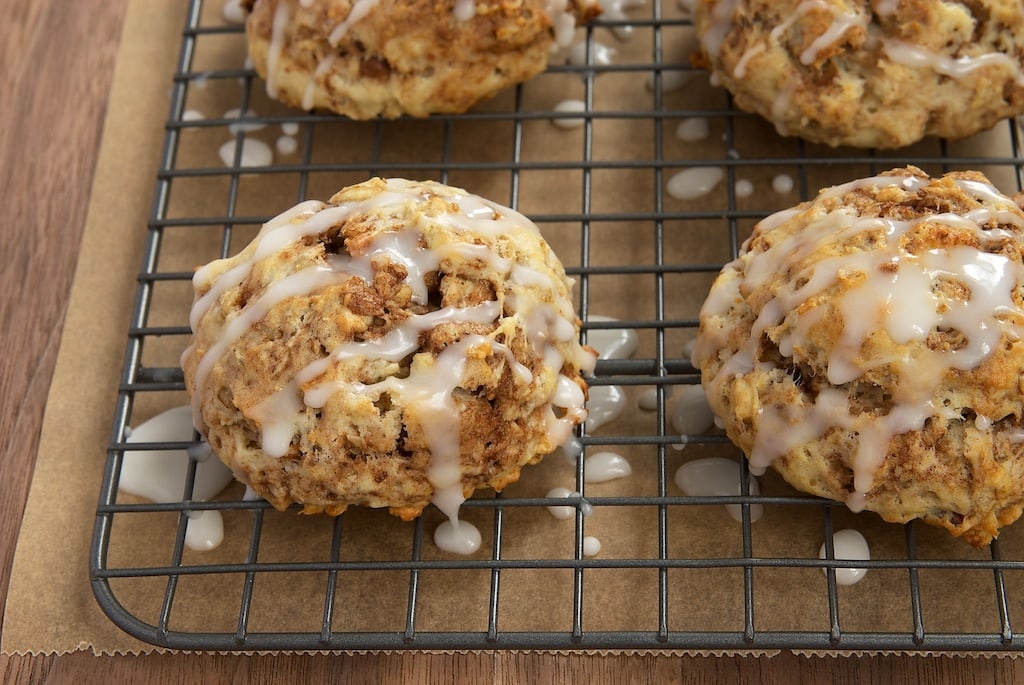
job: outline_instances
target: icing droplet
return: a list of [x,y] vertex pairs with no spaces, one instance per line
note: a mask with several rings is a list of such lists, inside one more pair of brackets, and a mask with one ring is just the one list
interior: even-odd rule
[[[657,409],[658,405],[658,393],[657,388],[646,388],[639,396],[637,402],[639,408],[646,411],[653,411]],[[671,386],[665,386],[666,401],[668,398]]]
[[[125,451],[119,481],[119,490],[160,503],[183,502],[191,452],[197,462],[191,499],[195,501],[206,501],[218,494],[234,479],[231,471],[218,460],[210,458],[211,452],[205,442],[196,447],[185,450],[149,450]],[[126,438],[127,443],[185,442],[192,440],[194,432],[191,407],[182,406],[161,413],[131,430]],[[189,518],[185,543],[191,550],[209,550],[219,545],[223,539],[223,520],[220,511],[206,511],[186,512]]]
[[[240,167],[258,167],[271,165],[273,159],[273,152],[267,144],[259,140],[251,138],[246,138],[243,143],[238,163]],[[229,140],[219,148],[219,156],[226,167],[233,167],[237,146],[237,140]]]
[[[574,99],[567,99],[555,104],[554,111],[560,113],[582,113],[586,111],[586,105],[583,101]],[[558,117],[552,119],[552,123],[558,127],[566,129],[577,128],[583,126],[585,122],[585,118],[569,117]]]
[[208,551],[217,547],[223,542],[224,534],[223,517],[219,511],[211,510],[187,512],[188,519],[186,523],[185,545],[190,549],[201,551]]
[[611,64],[616,53],[615,49],[599,42],[595,41],[592,44],[590,54],[590,62],[587,61],[587,44],[584,40],[573,43],[567,52],[566,59],[567,63],[574,66],[581,67],[593,65],[600,66],[607,66]]
[[434,533],[435,544],[442,550],[455,554],[468,555],[477,551],[481,544],[481,534],[475,526],[467,521],[446,519],[438,525]]
[[476,16],[476,0],[455,0],[453,15],[457,21],[467,21]]
[[222,17],[227,23],[234,24],[238,24],[245,23],[246,17],[246,13],[241,5],[240,0],[225,0],[222,9]]
[[275,143],[275,147],[278,152],[285,155],[295,154],[298,146],[296,139],[294,137],[287,135],[283,135],[278,138]]
[[264,129],[267,124],[260,122],[255,122],[245,121],[245,119],[258,117],[252,109],[247,110],[244,116],[238,108],[229,110],[224,113],[223,118],[228,120],[235,119],[239,120],[239,123],[235,123],[229,124],[229,130],[233,135],[237,135],[241,131],[247,132],[252,132]]
[[754,191],[754,187],[752,182],[746,179],[738,179],[735,183],[735,193],[737,197],[743,198],[750,197]]
[[[741,482],[743,475],[739,462],[729,459],[714,457],[690,461],[680,467],[675,473],[675,484],[687,495],[696,497],[703,496],[735,496],[741,494]],[[742,504],[727,504],[726,508],[730,516],[737,521],[742,521]],[[763,504],[749,504],[750,518],[752,522],[760,519],[763,514]],[[748,489],[750,496],[756,496],[760,494],[758,481],[753,476],[749,476]]]
[[585,423],[589,433],[617,418],[624,411],[626,396],[621,386],[608,385],[610,386],[591,386],[588,390],[587,408],[589,413]]
[[580,441],[576,437],[572,437],[560,446],[565,461],[571,466],[575,466],[578,458],[582,457],[583,453],[583,447]]
[[619,454],[604,451],[595,453],[585,460],[584,471],[585,483],[601,483],[630,476],[632,472],[629,462]]
[[[575,507],[570,505],[551,505],[546,507],[549,513],[557,519],[564,520],[572,518],[575,514]],[[575,493],[566,488],[561,487],[557,487],[550,490],[546,495],[547,498],[568,498]]]
[[298,123],[289,121],[281,123],[281,130],[283,134],[290,136],[294,136],[298,134],[300,127]]
[[676,431],[683,435],[690,436],[702,434],[711,428],[714,423],[714,415],[708,403],[704,388],[699,385],[686,385],[681,388],[672,413],[672,424]]
[[668,180],[666,189],[671,197],[681,200],[692,200],[708,195],[724,177],[724,171],[719,167],[694,167],[677,172]]
[[676,136],[681,140],[689,142],[693,142],[707,139],[709,135],[709,123],[707,118],[701,117],[691,117],[682,120],[676,127]]
[[583,540],[583,555],[589,557],[597,556],[600,552],[602,547],[600,540],[598,538],[591,536],[586,536]]
[[[125,452],[119,480],[119,490],[157,502],[166,503],[182,501],[189,463],[189,453],[185,450],[137,450]],[[138,425],[126,439],[127,443],[186,442],[193,440],[194,430],[191,408],[187,406],[172,408]],[[197,463],[192,496],[193,500],[204,501],[213,497],[223,490],[233,479],[232,472],[217,459],[202,458]]]
[[[845,529],[836,532],[833,536],[834,558],[838,560],[865,561],[870,560],[870,551],[867,541],[860,532],[852,529]],[[835,572],[836,582],[840,585],[851,585],[857,583],[867,574],[867,568],[856,568],[836,567]],[[820,559],[826,559],[826,548],[823,543],[818,553]]]
[[792,177],[787,174],[777,174],[772,181],[772,187],[775,192],[781,194],[791,193],[794,188],[794,181]]
[[[636,331],[631,328],[600,329],[592,328],[587,331],[587,344],[598,352],[598,359],[627,359],[633,355],[638,345],[638,337]],[[588,322],[613,322],[617,320],[611,317],[596,315],[589,315]]]
[[206,117],[204,115],[201,111],[194,109],[188,109],[183,111],[181,117],[182,121],[197,121],[202,120]]
[[[644,2],[633,0],[611,0],[606,4],[602,2],[602,18],[612,22],[624,22],[627,18],[624,10],[628,8],[643,6]],[[623,42],[629,41],[632,37],[635,29],[632,25],[620,23],[611,27],[611,31],[616,38]]]

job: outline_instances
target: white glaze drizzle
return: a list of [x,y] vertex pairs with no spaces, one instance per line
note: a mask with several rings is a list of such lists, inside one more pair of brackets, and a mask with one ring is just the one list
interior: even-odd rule
[[758,43],[745,51],[737,62],[733,70],[733,76],[737,79],[742,79],[745,77],[748,65],[751,60],[758,55],[764,52],[767,48],[766,43]]
[[[751,471],[761,473],[776,458],[822,436],[831,426],[859,435],[853,460],[854,490],[847,502],[851,509],[860,510],[893,436],[921,428],[930,415],[953,418],[933,397],[947,371],[973,369],[986,360],[1004,335],[1013,340],[1024,336],[1024,317],[1013,302],[1013,290],[1024,281],[1024,268],[1001,255],[984,252],[986,245],[995,248],[1008,233],[1000,229],[982,230],[978,219],[992,216],[989,208],[969,212],[964,216],[936,213],[909,222],[877,217],[861,218],[843,209],[819,215],[802,230],[772,244],[766,251],[743,257],[743,282],[713,291],[705,303],[701,318],[726,312],[740,298],[739,289],[752,292],[787,264],[797,264],[825,243],[872,231],[884,244],[883,248],[821,260],[790,278],[760,310],[747,343],[725,361],[707,391],[714,392],[730,378],[767,364],[754,358],[757,345],[768,330],[782,323],[793,311],[845,277],[862,274],[863,279],[833,300],[843,321],[843,333],[831,352],[827,372],[829,383],[839,386],[854,380],[872,368],[891,363],[900,380],[894,384],[893,406],[887,415],[852,414],[844,389],[826,388],[811,402],[762,407],[755,420],[756,436],[750,455]],[[924,342],[933,330],[957,330],[966,338],[963,346],[947,350],[922,347],[915,358],[862,358],[861,347],[872,330],[884,330],[895,343]],[[982,249],[961,246],[912,254],[900,248],[900,238],[924,221],[944,223],[954,228],[974,232]],[[898,186],[913,193],[929,181],[915,176],[882,176],[855,181],[822,191],[820,197],[837,197],[857,188]],[[783,356],[797,355],[822,310],[811,310],[798,316],[778,342]],[[966,300],[939,299],[930,286],[939,279],[953,279],[965,285],[970,294]],[[991,186],[974,181],[955,181],[963,190],[998,201],[1007,212],[1015,205]],[[724,341],[710,328],[694,348],[694,360],[707,359]],[[764,228],[775,227],[801,210],[787,210],[764,220]]]
[[328,37],[328,41],[331,46],[337,46],[348,31],[350,27],[364,18],[379,4],[379,0],[355,0],[347,16],[333,28]]
[[[627,328],[595,328],[587,330],[587,344],[597,351],[599,359],[626,359],[632,356],[636,351],[639,341],[638,335],[634,329],[626,327]],[[614,318],[602,315],[591,314],[587,317],[589,322],[595,322],[608,323],[618,321]]]
[[911,68],[927,68],[938,74],[956,79],[964,78],[977,69],[989,66],[1000,66],[1014,74],[1014,82],[1019,86],[1024,85],[1024,71],[1019,61],[1008,55],[998,52],[991,52],[978,55],[965,55],[954,57],[935,52],[921,46],[886,37],[882,42],[885,53],[895,62]]
[[726,36],[731,30],[733,26],[733,15],[740,4],[740,0],[720,0],[713,4],[709,12],[710,24],[705,28],[700,37],[703,48],[710,57],[717,57],[721,51],[721,46]]
[[290,17],[289,6],[287,2],[279,2],[272,19],[271,36],[267,52],[267,65],[266,92],[271,98],[276,98],[278,93],[277,82],[277,76],[278,62],[284,48],[285,34]]
[[317,66],[311,75],[304,91],[301,104],[303,109],[308,111],[314,109],[315,101],[316,86],[320,79],[325,77],[332,67],[337,58],[336,53],[331,53],[319,61]]

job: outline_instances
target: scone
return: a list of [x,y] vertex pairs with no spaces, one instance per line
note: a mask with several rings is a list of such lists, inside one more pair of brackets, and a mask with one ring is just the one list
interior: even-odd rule
[[199,268],[194,277],[195,299],[191,314],[192,342],[181,358],[197,426],[218,456],[239,478],[280,510],[298,502],[306,513],[341,513],[351,504],[385,507],[404,519],[416,517],[431,501],[452,517],[463,500],[479,488],[501,488],[518,479],[521,467],[536,461],[572,437],[573,427],[586,418],[583,372],[593,368],[595,353],[578,342],[579,324],[571,302],[571,281],[534,224],[517,212],[455,188],[431,182],[374,179],[339,191],[328,203],[305,201],[268,222],[240,254]]
[[395,118],[403,114],[421,118],[436,113],[460,113],[507,87],[527,80],[543,71],[554,48],[571,42],[576,25],[600,13],[596,0],[255,0],[247,21],[248,50],[259,74],[265,79],[268,95],[302,109],[325,108],[354,119]]
[[919,519],[944,528],[973,545],[983,546],[1022,514],[1024,494],[1024,211],[976,172],[955,172],[935,179],[912,167],[822,190],[814,200],[770,216],[758,224],[736,260],[722,268],[702,309],[693,363],[700,368],[707,398],[732,441],[748,455],[751,469],[758,473],[771,466],[798,490],[845,502],[854,510],[868,509],[895,523]]
[[926,136],[961,138],[989,128],[1002,119],[1024,112],[1024,3],[1016,0],[701,0],[697,0],[694,19],[703,50],[697,61],[711,69],[715,79],[731,92],[738,107],[770,119],[780,133],[830,145],[889,148],[906,146]]

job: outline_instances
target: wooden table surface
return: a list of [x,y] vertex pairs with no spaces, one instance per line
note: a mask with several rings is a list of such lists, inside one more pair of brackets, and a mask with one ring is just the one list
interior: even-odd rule
[[[0,203],[3,213],[0,283],[0,431],[0,606],[6,599],[12,558],[37,450],[47,392],[52,375],[88,203],[126,0],[83,0],[55,3],[26,0],[0,0],[0,85]],[[772,658],[730,657],[673,657],[657,655],[607,656],[502,653],[443,655],[416,654],[330,656],[320,655],[256,656],[185,654],[103,657],[81,652],[57,656],[0,656],[0,683],[126,683],[235,682],[258,683],[323,682],[369,683],[392,682],[425,683],[587,682],[592,683],[746,682],[844,683],[849,682],[1024,682],[1024,669],[1017,660],[894,656],[806,658],[786,653]]]

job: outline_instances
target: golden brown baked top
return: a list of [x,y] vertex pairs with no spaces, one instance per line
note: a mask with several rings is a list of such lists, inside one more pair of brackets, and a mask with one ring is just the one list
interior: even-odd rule
[[823,190],[814,200],[764,219],[744,245],[739,258],[722,269],[702,310],[693,363],[701,368],[708,399],[731,439],[747,453],[753,470],[772,466],[797,488],[877,512],[891,522],[920,518],[945,527],[973,544],[984,544],[1021,514],[1024,496],[1024,211],[976,172],[959,172],[932,179],[919,169],[907,168]]
[[1024,5],[1017,0],[697,0],[694,20],[701,38],[702,60],[713,70],[713,77],[731,91],[739,107],[759,114],[773,122],[781,134],[800,136],[815,142],[864,147],[900,147],[930,135],[958,138],[992,127],[998,120],[1024,112]]
[[594,353],[578,343],[579,325],[571,300],[571,281],[535,226],[521,214],[455,188],[429,182],[375,179],[340,191],[327,203],[307,201],[271,220],[239,255],[207,264],[194,275],[196,298],[191,315],[193,342],[181,359],[198,426],[220,458],[245,482],[280,509],[296,501],[308,512],[340,513],[350,504],[386,506],[405,519],[416,515],[432,501],[452,517],[464,498],[480,487],[500,488],[518,478],[519,470],[571,438],[573,427],[585,418],[585,385],[579,372],[593,368]]

